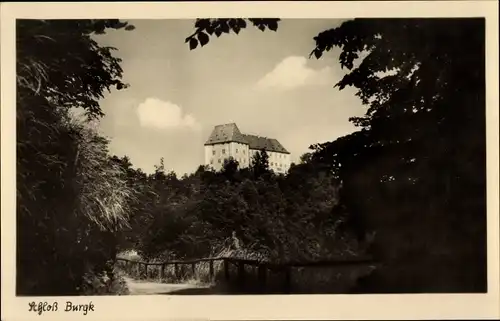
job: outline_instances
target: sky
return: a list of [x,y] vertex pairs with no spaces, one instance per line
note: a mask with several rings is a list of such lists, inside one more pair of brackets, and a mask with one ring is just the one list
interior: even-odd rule
[[117,47],[114,55],[122,59],[123,79],[131,87],[120,91],[113,90],[100,101],[105,117],[99,122],[99,131],[110,139],[110,153],[120,156],[128,155],[135,167],[151,173],[163,157],[166,169],[175,171],[179,175],[194,172],[204,161],[204,144],[215,125],[235,122],[242,133],[277,138],[291,154],[292,161],[297,162],[311,144],[329,141],[358,130],[348,121],[349,117],[363,115],[365,110],[352,87],[341,91],[333,87],[346,73],[338,62],[339,49],[333,50],[319,59],[308,57],[314,46],[313,38],[321,31],[341,25],[341,20],[289,19],[280,21],[277,32],[269,31],[263,32],[251,27],[241,31],[239,35],[232,34],[212,38],[206,46],[190,51],[184,40],[194,31],[194,20],[128,20],[137,28],[132,31],[117,30],[95,38],[100,45]]

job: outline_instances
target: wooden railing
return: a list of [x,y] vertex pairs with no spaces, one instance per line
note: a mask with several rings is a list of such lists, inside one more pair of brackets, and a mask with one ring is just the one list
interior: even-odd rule
[[[205,262],[209,263],[209,274],[212,279],[215,275],[214,262],[219,261],[224,261],[228,258],[220,258],[206,258],[193,260],[177,261],[155,262],[150,262],[134,260],[123,258],[117,258],[117,262],[122,262],[124,267],[127,272],[132,272],[132,276],[139,277],[144,276],[149,277],[150,267],[157,268],[159,279],[163,280],[165,276],[165,271],[168,266],[174,266],[174,278],[180,278],[180,266],[191,266],[192,274],[195,274],[197,264]],[[141,268],[144,273],[143,275],[141,272]],[[130,268],[133,266],[135,268]]]
[[[267,284],[268,275],[273,272],[275,280],[277,275],[281,275],[279,283],[281,283],[282,292],[287,293],[291,292],[292,277],[291,272],[293,268],[304,268],[317,267],[315,268],[342,267],[347,268],[352,267],[372,265],[377,264],[372,258],[352,258],[302,262],[297,262],[275,263],[249,259],[245,259],[230,257],[216,257],[191,260],[179,261],[152,262],[140,261],[123,258],[116,258],[119,263],[132,277],[143,278],[156,278],[161,281],[166,279],[166,270],[170,267],[174,267],[171,269],[170,282],[174,283],[178,282],[187,275],[195,278],[198,266],[204,264],[208,264],[208,270],[205,270],[205,275],[209,281],[213,281],[217,273],[222,273],[224,280],[239,285],[243,285],[248,275],[247,266],[257,270],[257,277],[255,286],[261,289],[265,289]],[[237,272],[231,274],[231,272],[235,267]],[[215,268],[216,263],[222,263],[222,267],[219,265]],[[156,273],[156,277],[152,276]]]

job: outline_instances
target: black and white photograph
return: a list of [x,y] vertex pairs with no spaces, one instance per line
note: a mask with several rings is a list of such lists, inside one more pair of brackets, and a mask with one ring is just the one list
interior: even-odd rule
[[488,282],[488,178],[498,183],[498,176],[487,175],[487,19],[483,17],[395,17],[289,18],[278,15],[252,18],[240,14],[224,17],[141,19],[121,17],[100,18],[15,19],[15,106],[2,105],[15,111],[15,137],[1,137],[15,140],[15,187],[15,213],[2,213],[2,226],[5,216],[15,217],[15,272],[15,297],[67,297],[124,296],[176,297],[301,295],[430,294],[486,294],[492,290]]

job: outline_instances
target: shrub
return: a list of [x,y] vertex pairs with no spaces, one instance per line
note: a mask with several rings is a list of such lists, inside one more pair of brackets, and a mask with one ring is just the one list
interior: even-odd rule
[[121,176],[121,169],[110,162],[107,155],[107,141],[96,133],[94,129],[75,122],[62,112],[58,115],[50,110],[38,105],[39,109],[31,114],[46,116],[45,122],[41,116],[18,118],[18,230],[17,255],[18,259],[17,290],[19,295],[67,295],[80,294],[84,273],[100,273],[104,271],[112,275],[112,271],[107,261],[115,257],[116,243],[113,232],[126,222],[127,201],[132,195]]

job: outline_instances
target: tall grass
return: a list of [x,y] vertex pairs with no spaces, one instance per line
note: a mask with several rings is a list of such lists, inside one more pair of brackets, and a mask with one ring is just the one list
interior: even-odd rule
[[126,181],[123,176],[123,171],[118,165],[109,159],[108,148],[109,141],[105,138],[99,135],[96,128],[91,124],[85,123],[74,118],[70,118],[67,123],[68,126],[71,130],[79,133],[78,137],[77,148],[74,160],[77,171],[74,184],[79,186],[79,205],[78,210],[87,217],[101,229],[107,229],[113,232],[127,225],[128,212],[128,205],[130,200],[135,196],[133,190],[128,186]]
[[133,195],[133,191],[127,187],[121,170],[108,159],[107,140],[99,135],[95,128],[72,119],[64,109],[53,107],[48,100],[38,97],[25,98],[17,110],[17,202],[18,206],[17,225],[17,295],[76,295],[88,292],[94,282],[87,283],[88,279],[115,282],[111,261],[116,256],[116,250],[114,232],[126,223],[128,201]]

